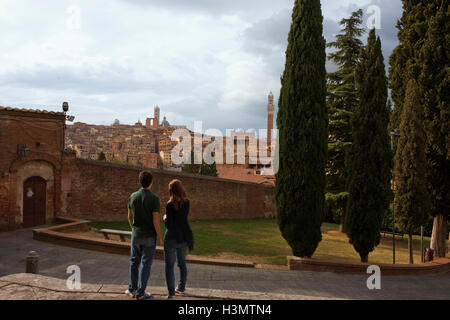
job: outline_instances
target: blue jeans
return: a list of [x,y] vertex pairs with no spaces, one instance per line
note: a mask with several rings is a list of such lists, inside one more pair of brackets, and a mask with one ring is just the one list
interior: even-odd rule
[[151,267],[156,248],[156,237],[144,238],[138,238],[133,236],[131,240],[131,247],[130,270],[130,278],[129,291],[136,291],[136,297],[140,297],[144,295],[148,280],[150,276]]
[[175,296],[175,279],[174,268],[175,260],[177,260],[180,273],[178,288],[183,291],[185,290],[187,277],[186,254],[187,243],[178,243],[174,240],[164,240],[164,247],[165,269],[167,287],[170,296]]

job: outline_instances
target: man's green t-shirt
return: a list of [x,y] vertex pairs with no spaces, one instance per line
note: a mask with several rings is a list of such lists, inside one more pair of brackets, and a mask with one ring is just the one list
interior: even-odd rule
[[134,237],[142,238],[145,237],[156,237],[156,231],[153,222],[153,212],[160,212],[160,199],[154,193],[149,190],[141,189],[130,196],[128,203],[128,207],[131,211],[133,215],[133,227],[132,233]]

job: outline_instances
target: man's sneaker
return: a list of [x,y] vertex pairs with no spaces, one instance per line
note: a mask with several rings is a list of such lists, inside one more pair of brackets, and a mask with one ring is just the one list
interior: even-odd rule
[[130,297],[135,298],[136,292],[135,290],[131,290],[131,292],[128,288],[125,292],[126,295]]
[[144,293],[144,295],[139,297],[136,297],[137,300],[148,300],[153,299],[153,296],[152,295],[148,293]]
[[176,293],[182,294],[185,293],[185,289],[182,290],[177,287],[176,290],[175,288]]
[[174,294],[173,296],[169,295],[168,298],[168,300],[175,300],[176,298],[176,297]]

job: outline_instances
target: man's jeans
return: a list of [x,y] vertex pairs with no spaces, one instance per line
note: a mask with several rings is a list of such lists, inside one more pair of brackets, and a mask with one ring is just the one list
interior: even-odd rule
[[182,243],[177,243],[176,240],[164,240],[164,251],[165,265],[166,281],[168,289],[169,296],[175,296],[175,279],[174,268],[175,260],[177,260],[180,271],[180,276],[179,280],[178,289],[184,291],[186,286],[187,275],[186,256],[186,250],[187,246],[186,242]]
[[131,247],[130,270],[130,280],[129,291],[136,291],[136,297],[138,298],[144,295],[147,285],[148,280],[150,275],[151,267],[156,248],[156,237],[144,238],[138,238],[133,236],[131,240]]

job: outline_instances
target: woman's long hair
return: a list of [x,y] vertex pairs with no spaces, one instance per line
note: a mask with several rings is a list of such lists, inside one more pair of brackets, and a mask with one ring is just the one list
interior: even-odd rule
[[172,202],[174,205],[176,210],[178,210],[185,201],[188,200],[186,193],[182,184],[180,180],[174,179],[176,180],[172,180],[169,184],[169,198],[170,196],[169,202]]

